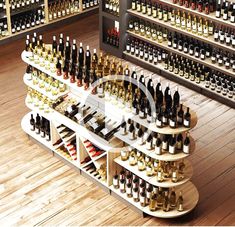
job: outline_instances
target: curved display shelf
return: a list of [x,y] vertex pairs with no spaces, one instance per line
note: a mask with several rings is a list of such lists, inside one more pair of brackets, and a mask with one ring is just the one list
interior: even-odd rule
[[152,158],[163,161],[175,161],[186,158],[187,157],[193,153],[195,149],[195,143],[194,139],[190,136],[190,144],[191,142],[190,152],[191,153],[187,154],[181,151],[181,152],[174,154],[170,154],[169,152],[165,151],[164,150],[162,155],[157,155],[153,149],[151,150],[147,150],[145,146],[146,145],[139,145],[137,142],[137,140],[130,140],[126,135],[122,135],[120,132],[116,132],[118,133],[115,133],[115,137],[119,138],[121,140],[127,144],[147,155],[151,157]]
[[91,93],[92,87],[85,91],[83,87],[79,87],[74,83],[70,83],[70,80],[65,80],[62,76],[58,76],[54,73],[53,73],[49,70],[46,69],[38,64],[36,64],[32,61],[30,61],[27,57],[27,52],[23,51],[21,55],[23,61],[28,64],[36,68],[50,76],[62,82],[67,85],[80,96],[80,98],[84,99],[91,103],[92,103],[96,102],[99,107],[99,108],[103,109],[108,116],[114,117],[121,119],[124,117],[126,119],[130,118],[135,121],[146,127],[148,127],[150,130],[164,134],[176,134],[187,131],[193,128],[197,124],[197,120],[196,113],[191,110],[190,109],[191,117],[191,127],[189,128],[181,127],[174,129],[169,128],[171,127],[157,128],[154,123],[148,123],[146,119],[142,119],[138,117],[140,116],[135,116],[131,113],[126,112],[124,109],[121,109],[107,101],[103,98],[100,98],[96,95],[91,95]]
[[191,164],[189,161],[185,160],[185,164],[184,179],[181,180],[175,183],[170,180],[172,179],[168,179],[162,182],[158,182],[156,178],[156,173],[152,176],[150,177],[146,175],[146,171],[139,171],[138,169],[138,165],[133,166],[129,165],[129,161],[122,161],[120,156],[113,160],[115,161],[115,162],[131,172],[143,179],[149,183],[155,186],[166,188],[176,187],[181,185],[184,184],[190,180],[193,174],[193,169]]
[[194,184],[189,181],[183,185],[180,186],[176,188],[175,187],[177,196],[181,190],[183,194],[184,203],[183,206],[184,206],[184,210],[180,212],[176,210],[171,210],[167,212],[163,212],[165,211],[159,209],[155,211],[154,212],[150,211],[148,206],[144,207],[141,206],[139,202],[134,202],[133,198],[128,198],[126,194],[127,193],[121,193],[119,189],[115,189],[111,184],[110,188],[113,192],[119,196],[144,213],[145,213],[151,216],[161,218],[174,218],[182,216],[188,213],[193,210],[196,206],[198,202],[199,198],[199,194],[198,191],[194,185]]
[[137,116],[132,117],[132,120],[144,126],[150,130],[154,132],[156,132],[162,134],[177,134],[189,131],[190,130],[196,126],[197,122],[197,116],[195,112],[191,110],[190,109],[191,119],[191,127],[189,128],[185,128],[187,127],[182,126],[175,128],[170,128],[169,126],[161,127],[163,128],[158,128],[155,123],[149,123],[148,124],[147,119],[142,119]]
[[25,100],[25,104],[30,110],[35,111],[41,115],[42,116],[49,120],[53,119],[52,118],[51,114],[53,111],[54,110],[50,108],[50,113],[46,113],[38,107],[35,107],[33,104],[29,103],[28,98],[29,100],[28,95]]
[[55,100],[62,96],[63,96],[69,92],[67,91],[63,92],[58,94],[59,95],[54,95],[46,91],[38,86],[33,84],[32,81],[33,80],[27,80],[27,76],[25,75],[24,74],[23,80],[25,84],[26,85],[31,88],[39,92],[47,97],[52,100]]
[[158,18],[154,18],[150,16],[143,14],[133,10],[130,9],[126,11],[131,14],[133,16],[144,19],[148,21],[162,26],[167,28],[168,29],[173,30],[180,33],[190,37],[192,37],[198,40],[200,40],[206,43],[210,43],[212,45],[217,46],[223,49],[230,51],[235,51],[235,47],[234,49],[232,46],[229,46],[222,44],[219,42],[214,41],[212,36],[206,37],[195,34],[186,30],[184,30],[175,26],[172,26],[169,21],[167,22],[162,21],[164,20],[159,20]]

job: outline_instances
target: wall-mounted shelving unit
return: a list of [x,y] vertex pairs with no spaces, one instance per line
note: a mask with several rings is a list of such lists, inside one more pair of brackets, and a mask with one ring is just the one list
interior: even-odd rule
[[[97,3],[97,4],[85,9],[81,6],[83,6],[83,1],[79,0],[79,9],[77,12],[73,12],[64,16],[61,16],[60,18],[49,20],[49,5],[54,3],[56,1],[45,0],[41,0],[38,2],[35,1],[30,7],[25,7],[12,11],[11,7],[10,0],[6,0],[5,5],[6,3],[6,11],[1,14],[0,15],[0,19],[4,18],[7,22],[7,32],[3,35],[5,36],[0,36],[0,45],[8,42],[12,40],[15,40],[24,36],[27,34],[30,34],[36,31],[40,31],[45,30],[51,27],[51,26],[55,26],[59,24],[62,25],[66,23],[74,21],[87,15],[89,15],[95,12],[98,12],[98,7],[99,1],[93,1]],[[39,22],[41,23],[33,27],[27,28],[18,32],[12,32],[12,20],[13,22],[15,16],[38,9],[39,8],[43,8],[44,18],[43,22]]]
[[[221,93],[206,87],[205,80],[198,83],[185,78],[168,71],[164,67],[164,63],[154,64],[129,53],[126,50],[126,46],[127,38],[132,37],[162,49],[171,55],[173,53],[201,64],[211,69],[222,73],[228,76],[235,77],[235,71],[231,68],[212,63],[210,59],[201,60],[201,59],[183,52],[183,51],[169,47],[166,41],[159,43],[156,41],[129,30],[128,25],[130,19],[135,18],[152,23],[166,29],[171,32],[176,32],[184,35],[189,38],[193,38],[196,40],[203,42],[212,46],[215,50],[220,49],[227,51],[233,55],[235,52],[235,48],[219,42],[214,41],[213,36],[205,37],[188,31],[171,25],[170,21],[164,21],[131,9],[132,4],[132,0],[120,1],[120,11],[119,15],[120,27],[120,32],[121,36],[119,50],[114,52],[107,45],[106,47],[100,39],[100,45],[101,49],[111,54],[132,62],[135,64],[154,72],[156,72],[165,77],[181,84],[200,93],[225,104],[235,109],[235,95],[231,98]],[[170,0],[158,0],[157,3],[162,5],[163,9],[165,6],[176,10],[180,10],[187,13],[187,12],[202,18],[213,22],[219,27],[224,26],[230,29],[235,29],[235,23],[218,18],[215,17],[215,13],[206,14],[203,12],[199,12],[174,3]],[[107,14],[101,6],[99,9],[100,17],[100,29],[102,34],[105,28],[104,23]],[[100,5],[104,4],[105,0],[102,0]]]

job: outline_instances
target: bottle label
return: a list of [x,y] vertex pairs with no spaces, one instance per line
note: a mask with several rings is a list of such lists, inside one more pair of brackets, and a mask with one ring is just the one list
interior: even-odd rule
[[136,192],[137,191],[133,191],[133,198],[138,199],[139,197],[138,191]]
[[135,161],[135,157],[134,156],[130,156],[129,159],[130,162],[134,162]]
[[143,111],[139,111],[139,115],[142,119],[145,115]]
[[184,126],[189,127],[190,122],[186,119],[184,119]]
[[128,156],[127,155],[127,151],[122,150],[121,152],[121,156],[124,157]]
[[162,154],[161,147],[155,146],[155,150],[156,154],[161,155]]
[[147,120],[148,122],[152,122],[152,116],[148,115],[147,116]]
[[142,196],[140,196],[140,203],[141,203],[145,204],[146,200],[146,198]]
[[172,121],[170,118],[169,123],[171,127],[175,127],[176,125],[175,121]]
[[132,193],[132,188],[131,187],[127,187],[126,189],[126,193],[129,195],[133,194]]
[[171,154],[175,154],[175,146],[171,146],[170,144],[169,149],[169,153]]
[[232,44],[234,47],[235,43],[235,38],[233,38],[232,40]]
[[183,151],[184,153],[189,154],[190,150],[188,145],[184,145],[183,147]]
[[162,147],[164,150],[167,150],[168,145],[166,141],[165,143],[163,140]]
[[113,178],[113,184],[114,186],[118,186],[118,182],[119,182],[118,178],[116,179],[117,178]]
[[235,16],[231,15],[230,18],[230,22],[234,23],[235,21]]
[[152,143],[150,142],[146,142],[146,148],[150,150],[152,149]]
[[161,121],[157,119],[156,124],[159,128],[160,127],[162,126],[162,121]]
[[178,172],[174,171],[172,173],[172,178],[177,178],[177,173]]
[[151,196],[151,192],[147,191],[146,192],[146,196],[149,200]]
[[125,184],[120,182],[120,189],[123,190],[125,189]]

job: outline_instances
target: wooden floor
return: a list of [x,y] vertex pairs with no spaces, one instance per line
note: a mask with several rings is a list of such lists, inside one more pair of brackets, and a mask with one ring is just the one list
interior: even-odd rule
[[[29,111],[25,106],[24,102],[26,93],[26,88],[23,83],[22,78],[26,65],[21,61],[20,54],[24,47],[24,39],[5,46],[0,46],[0,138],[0,226],[13,225],[92,225],[215,225],[235,225],[235,110],[181,86],[180,89],[183,94],[183,100],[197,112],[199,119],[199,123],[192,133],[197,143],[197,148],[194,154],[188,159],[192,161],[194,168],[194,175],[192,179],[200,192],[200,202],[194,211],[188,215],[179,219],[166,220],[148,217],[144,218],[123,203],[111,196],[73,169],[30,140],[21,129],[20,124],[21,118]],[[93,48],[98,46],[98,16],[94,15],[59,29],[52,29],[44,35],[46,42],[55,34],[63,33],[80,41],[84,41]]]

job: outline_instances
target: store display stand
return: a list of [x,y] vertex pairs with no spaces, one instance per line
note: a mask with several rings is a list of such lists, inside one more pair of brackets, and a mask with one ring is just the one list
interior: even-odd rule
[[51,21],[49,21],[48,2],[48,0],[44,0],[44,7],[45,19],[44,24],[38,25],[36,26],[13,34],[12,32],[11,25],[12,17],[11,13],[9,0],[6,0],[6,14],[8,29],[8,35],[4,37],[0,38],[0,45],[2,45],[18,39],[23,37],[27,34],[33,34],[31,33],[36,32],[45,31],[51,29],[51,28],[59,25],[62,26],[75,21],[82,18],[93,14],[98,12],[98,10],[99,6],[95,6],[84,10],[82,8],[82,0],[79,0],[79,12],[68,15]]
[[[212,45],[226,50],[234,54],[235,48],[213,41],[211,37],[207,38],[170,25],[170,22],[166,22],[131,10],[131,4],[132,0],[120,1],[120,10],[119,17],[114,16],[104,11],[104,6],[105,0],[101,0],[99,9],[100,25],[100,48],[106,52],[118,57],[122,58],[133,63],[165,77],[200,93],[231,107],[235,109],[235,100],[215,91],[205,87],[205,81],[200,82],[199,84],[195,82],[163,69],[164,65],[160,63],[156,65],[152,63],[148,62],[126,52],[126,43],[127,37],[134,37],[158,47],[164,49],[170,53],[175,53],[186,58],[193,60],[213,69],[217,70],[233,77],[235,77],[235,72],[231,69],[227,69],[216,64],[212,64],[207,60],[203,61],[197,58],[176,49],[168,47],[166,43],[160,43],[134,33],[128,30],[128,23],[130,18],[134,16],[134,17],[148,21],[154,24],[159,25],[172,31],[178,32]],[[112,47],[104,43],[103,35],[105,30],[114,24],[114,21],[118,21],[120,25],[120,41],[119,48],[114,51]],[[157,2],[182,10],[202,17],[213,21],[216,23],[230,27],[235,29],[235,25],[219,18],[216,18],[214,14],[207,15],[204,13],[200,13],[195,10],[191,10],[190,8],[186,8],[177,4],[173,4],[171,0],[160,0]]]
[[[192,167],[189,161],[185,161],[185,172],[184,179],[174,183],[168,180],[164,182],[158,183],[155,177],[146,177],[143,172],[140,172],[137,168],[129,166],[130,165],[120,159],[120,152],[125,149],[129,149],[129,145],[139,150],[143,153],[148,155],[152,158],[164,161],[175,161],[186,157],[192,153],[195,149],[195,141],[191,138],[190,154],[181,153],[173,155],[166,153],[157,156],[153,150],[150,151],[128,140],[126,136],[121,135],[119,131],[115,133],[114,137],[109,141],[105,140],[81,125],[75,122],[53,109],[49,108],[49,112],[45,112],[31,103],[27,97],[25,102],[27,107],[32,110],[23,117],[21,124],[23,130],[31,137],[43,145],[55,155],[59,157],[79,171],[83,175],[91,179],[108,192],[116,197],[120,198],[144,216],[148,215],[161,218],[175,218],[186,214],[193,210],[197,204],[199,199],[199,194],[195,186],[190,181],[192,174]],[[124,168],[153,185],[159,187],[168,188],[175,187],[177,195],[182,190],[184,199],[184,211],[171,210],[167,212],[160,210],[153,212],[149,210],[148,206],[142,207],[139,202],[134,202],[133,198],[128,198],[125,193],[121,193],[119,189],[115,189],[112,184],[114,174]],[[158,128],[153,124],[149,124],[146,119],[141,119],[137,116],[133,116],[116,105],[109,103],[96,95],[90,95],[91,88],[85,91],[83,87],[79,87],[75,84],[73,84],[52,72],[29,60],[24,50],[21,56],[23,61],[28,64],[67,85],[67,93],[75,95],[81,100],[85,100],[91,106],[97,108],[100,112],[104,112],[106,116],[116,120],[127,119],[131,117],[133,121],[137,122],[146,127],[150,128],[151,130],[160,134],[172,134],[185,133],[197,125],[197,117],[195,112],[191,111],[191,127],[187,128],[181,127],[173,129],[169,127]],[[61,137],[57,127],[62,124],[74,132],[71,136],[76,139],[76,160],[65,154],[59,149],[60,145],[52,145]],[[34,132],[30,130],[30,115],[33,113],[38,113],[50,121],[50,129],[51,141],[47,141]],[[91,157],[90,161],[83,163],[84,158],[89,155],[87,149],[84,144],[84,140],[88,140],[104,152],[96,158]],[[106,177],[99,179],[93,174],[86,170],[92,164],[99,168],[101,165],[106,167]],[[26,85],[37,90],[37,88],[24,80]],[[124,143],[128,145],[123,147]],[[65,143],[63,140],[61,143]]]

